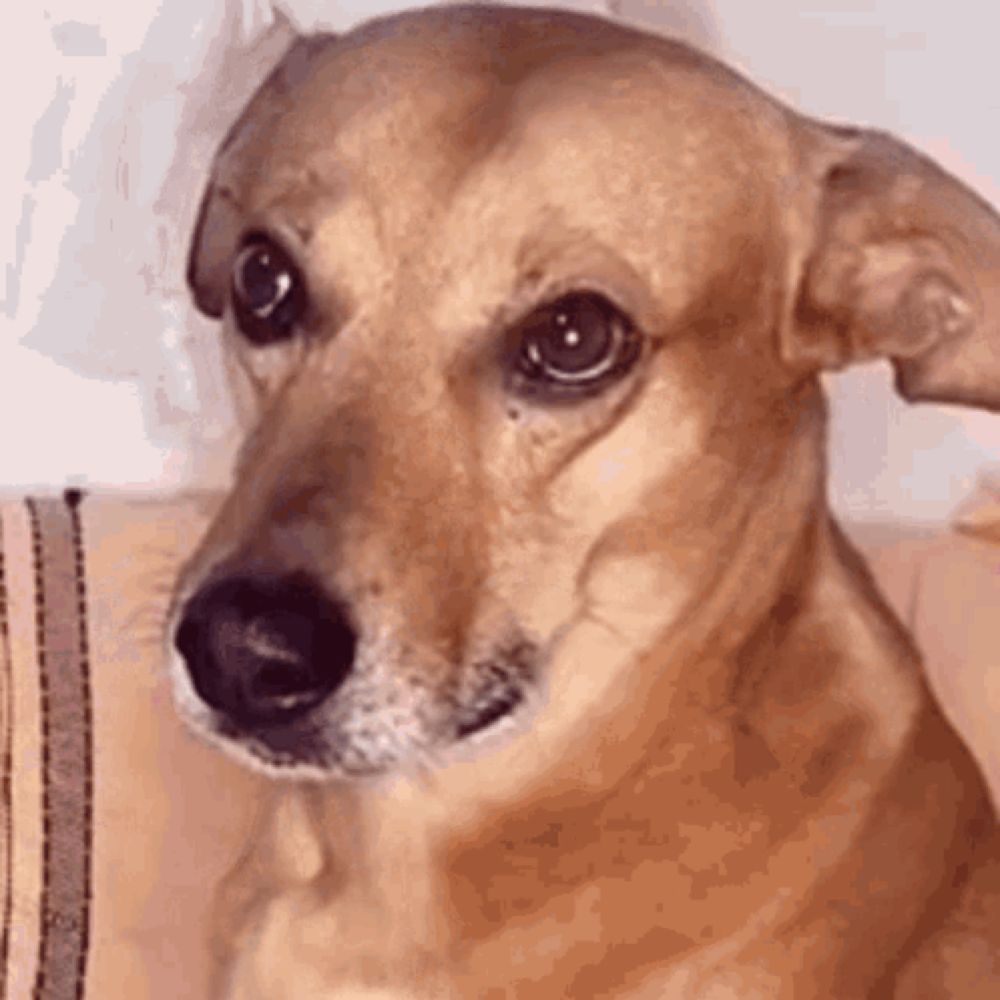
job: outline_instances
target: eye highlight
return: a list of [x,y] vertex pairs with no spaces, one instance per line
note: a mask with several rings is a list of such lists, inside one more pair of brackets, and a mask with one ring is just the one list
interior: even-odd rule
[[256,347],[272,344],[289,338],[305,312],[308,301],[304,285],[298,271],[287,252],[265,236],[255,236],[249,240],[237,256],[233,266],[231,295],[235,320],[241,333]]
[[624,375],[638,357],[641,339],[632,320],[606,297],[594,292],[572,292],[535,310],[515,325],[512,331],[516,344],[515,373],[519,386],[527,389],[580,390],[596,388],[617,377]]

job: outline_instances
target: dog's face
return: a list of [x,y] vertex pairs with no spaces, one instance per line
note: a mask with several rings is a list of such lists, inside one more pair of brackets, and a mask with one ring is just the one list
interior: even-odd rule
[[[249,430],[232,491],[181,582],[176,629],[182,703],[198,725],[262,764],[290,773],[366,774],[437,756],[521,720],[522,741],[546,726],[570,733],[640,691],[642,654],[665,636],[710,635],[718,647],[766,608],[772,582],[806,515],[822,503],[822,408],[815,372],[823,365],[881,352],[906,359],[980,334],[981,291],[958,242],[884,223],[890,212],[884,150],[861,135],[828,132],[783,110],[717,65],[682,48],[589,17],[456,8],[404,16],[347,36],[299,42],[260,91],[220,152],[192,251],[190,280],[201,309],[221,319],[237,370]],[[967,366],[943,376],[949,399],[978,392]],[[936,392],[940,366],[906,375]],[[921,174],[906,197],[915,204],[930,184]]]

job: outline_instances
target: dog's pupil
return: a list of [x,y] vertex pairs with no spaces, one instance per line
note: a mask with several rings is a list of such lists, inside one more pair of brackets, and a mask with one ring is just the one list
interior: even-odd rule
[[306,292],[298,272],[287,253],[267,239],[256,239],[245,247],[235,262],[232,273],[232,294],[235,320],[240,330],[249,342],[258,346],[289,338],[307,307]]
[[604,360],[612,344],[612,333],[609,321],[597,304],[586,299],[580,299],[557,309],[552,316],[552,324],[548,333],[539,345],[542,363],[553,369],[570,374],[576,374],[587,371]]
[[288,292],[291,282],[291,277],[288,271],[269,248],[261,248],[255,252],[246,260],[242,269],[240,282],[246,305],[254,311],[264,310],[271,307]]
[[521,379],[520,386],[524,392],[545,391],[547,386],[555,391],[595,391],[607,382],[626,373],[639,355],[639,335],[630,318],[614,303],[602,294],[588,290],[568,293],[532,312],[514,328],[519,343],[517,365]]

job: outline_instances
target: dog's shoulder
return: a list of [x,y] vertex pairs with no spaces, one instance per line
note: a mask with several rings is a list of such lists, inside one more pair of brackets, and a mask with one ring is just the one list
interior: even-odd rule
[[997,983],[1000,979],[1000,827],[994,823],[969,865],[957,874],[966,878],[958,892],[956,904],[942,925],[918,946],[899,974],[893,1000],[942,1000],[960,997],[964,1000],[991,1000],[997,996]]

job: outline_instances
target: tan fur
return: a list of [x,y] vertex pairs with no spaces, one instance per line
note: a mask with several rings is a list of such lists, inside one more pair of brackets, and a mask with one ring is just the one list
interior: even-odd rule
[[[255,99],[220,152],[192,251],[191,284],[203,310],[222,315],[234,249],[245,230],[271,230],[296,249],[316,307],[308,340],[254,351],[226,328],[241,369],[249,432],[232,491],[180,585],[185,596],[219,564],[244,561],[311,570],[347,599],[360,619],[386,762],[377,777],[351,778],[348,765],[321,784],[275,785],[273,815],[220,895],[218,996],[236,1000],[618,997],[625,998],[989,998],[1000,995],[1000,849],[984,786],[965,748],[930,699],[913,647],[826,510],[822,369],[876,356],[892,358],[907,397],[1000,405],[1000,220],[956,181],[889,136],[826,127],[792,113],[713,61],[677,44],[579,15],[455,7],[407,14],[336,37],[300,41]],[[580,285],[606,291],[631,312],[650,346],[636,373],[584,403],[544,407],[505,395],[496,366],[504,328],[531,304]],[[493,735],[466,744],[435,741],[443,691],[516,626],[546,653],[532,703]],[[348,732],[358,762],[376,752]],[[399,685],[390,725],[384,689]]]

